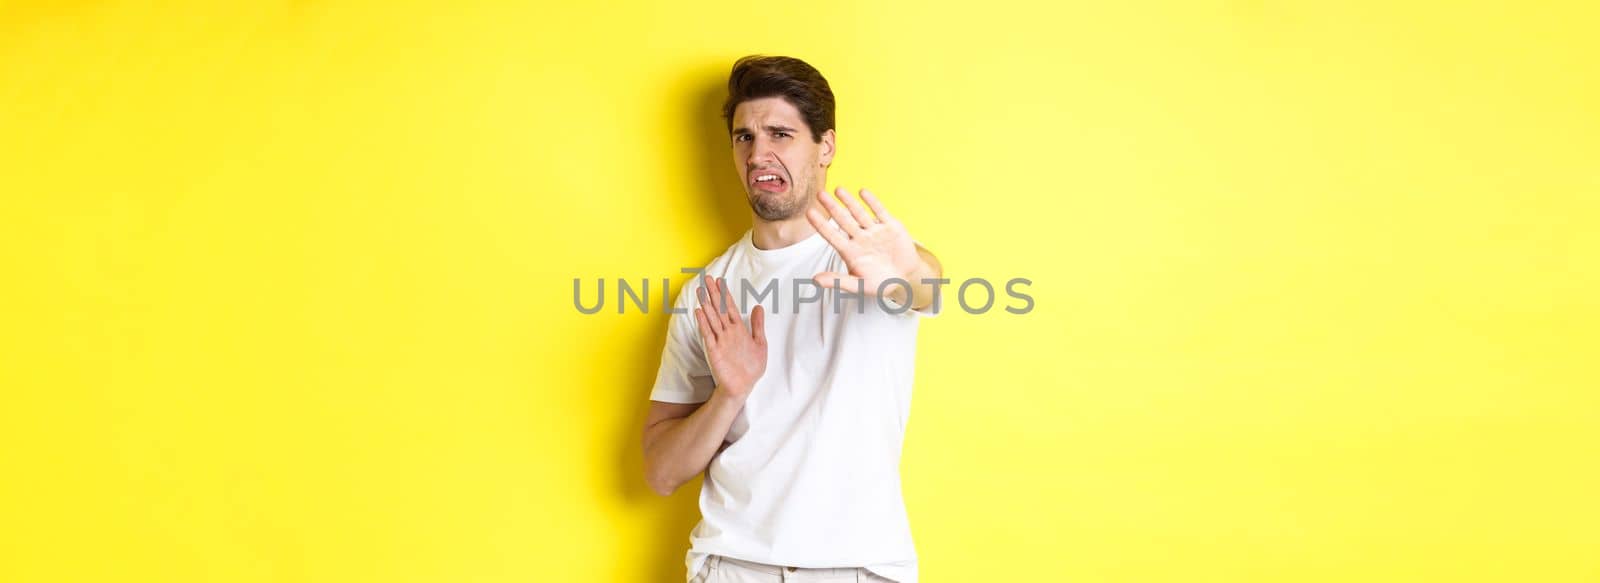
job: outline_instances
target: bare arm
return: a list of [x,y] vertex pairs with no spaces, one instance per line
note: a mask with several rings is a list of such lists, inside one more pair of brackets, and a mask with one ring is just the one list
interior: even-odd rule
[[677,488],[705,470],[713,457],[720,449],[727,433],[738,412],[743,406],[743,400],[728,396],[725,391],[717,390],[707,402],[686,404],[652,401],[643,435],[644,458],[646,479],[653,491],[664,496],[672,494]]
[[767,348],[764,336],[764,310],[759,304],[751,313],[749,331],[745,327],[737,308],[728,303],[723,283],[707,277],[700,297],[700,304],[694,311],[709,363],[717,385],[710,399],[700,404],[681,404],[653,401],[645,423],[643,442],[646,480],[657,494],[669,495],[684,483],[703,471],[719,451],[734,420],[766,366]]
[[890,298],[903,303],[909,302],[913,310],[924,311],[931,308],[935,294],[934,284],[928,283],[929,280],[937,280],[943,277],[942,265],[933,253],[919,244],[914,245],[922,262],[922,266],[914,273],[912,278],[907,280],[911,282],[912,290],[910,300],[895,292]]

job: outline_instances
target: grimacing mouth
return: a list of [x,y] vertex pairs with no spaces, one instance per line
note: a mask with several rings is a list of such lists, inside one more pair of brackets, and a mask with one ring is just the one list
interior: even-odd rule
[[753,186],[766,183],[775,182],[781,185],[786,185],[792,182],[787,177],[784,172],[777,168],[763,168],[748,172],[748,185]]

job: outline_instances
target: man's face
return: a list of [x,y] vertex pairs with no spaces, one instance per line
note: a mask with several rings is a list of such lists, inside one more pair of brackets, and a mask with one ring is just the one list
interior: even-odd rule
[[785,220],[802,214],[820,187],[834,152],[834,131],[825,131],[820,142],[813,141],[811,132],[796,108],[782,97],[769,97],[742,102],[735,109],[732,124],[732,145],[735,163],[747,193],[748,200],[756,215],[767,221]]

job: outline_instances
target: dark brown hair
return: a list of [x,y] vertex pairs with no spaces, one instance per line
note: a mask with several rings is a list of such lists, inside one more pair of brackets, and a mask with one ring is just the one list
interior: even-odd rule
[[730,134],[735,108],[745,101],[769,97],[782,97],[797,109],[811,132],[813,141],[820,142],[823,133],[834,128],[835,118],[835,100],[827,81],[814,67],[799,59],[781,56],[750,55],[739,59],[733,66],[728,81],[728,95],[723,107],[723,116]]

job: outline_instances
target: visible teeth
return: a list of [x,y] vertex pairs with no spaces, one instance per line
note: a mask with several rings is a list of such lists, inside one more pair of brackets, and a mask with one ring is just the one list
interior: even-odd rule
[[778,177],[774,175],[764,175],[757,178],[757,182],[762,182],[773,181],[778,179]]

